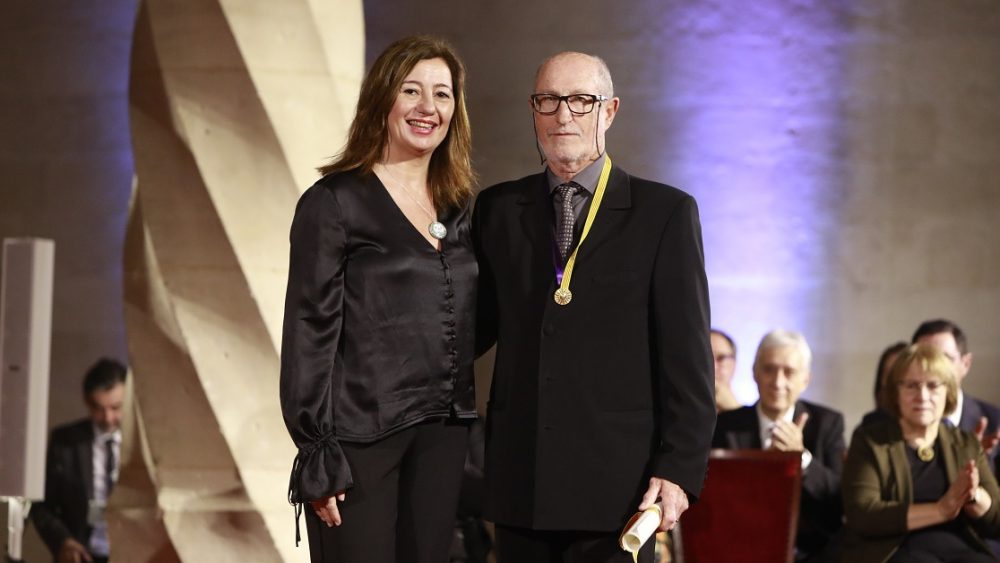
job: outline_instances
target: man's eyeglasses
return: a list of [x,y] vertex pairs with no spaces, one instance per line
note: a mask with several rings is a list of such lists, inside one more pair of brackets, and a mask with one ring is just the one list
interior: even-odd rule
[[551,115],[556,113],[561,102],[565,102],[570,112],[576,115],[584,115],[592,112],[594,107],[597,102],[603,102],[608,100],[607,96],[591,94],[575,94],[563,96],[541,93],[543,94],[534,94],[530,97],[534,111],[543,115]]

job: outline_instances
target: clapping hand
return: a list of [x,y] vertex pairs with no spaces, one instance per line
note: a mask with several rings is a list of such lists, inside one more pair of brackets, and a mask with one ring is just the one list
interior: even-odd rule
[[803,436],[803,429],[809,417],[808,413],[801,413],[794,423],[790,423],[782,419],[776,421],[772,431],[772,440],[770,449],[781,451],[804,451]]
[[1000,429],[987,433],[988,420],[985,416],[980,418],[974,430],[974,432],[981,444],[986,456],[989,457],[1000,441]]
[[978,519],[985,515],[992,507],[993,499],[986,490],[980,487],[979,473],[974,461],[970,460],[962,471],[967,471],[971,466],[971,493],[968,499],[962,508],[963,512],[969,517],[973,519]]
[[938,502],[939,508],[947,521],[953,520],[966,505],[975,498],[975,492],[979,485],[979,478],[978,469],[972,459],[961,467],[956,478]]

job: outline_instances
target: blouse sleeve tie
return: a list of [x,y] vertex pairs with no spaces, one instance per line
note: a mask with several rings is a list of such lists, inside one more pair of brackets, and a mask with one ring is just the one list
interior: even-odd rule
[[304,503],[335,495],[354,486],[350,468],[339,443],[332,431],[317,440],[301,447],[293,462],[288,489],[288,500],[295,508],[296,534],[296,547],[301,540],[299,523]]

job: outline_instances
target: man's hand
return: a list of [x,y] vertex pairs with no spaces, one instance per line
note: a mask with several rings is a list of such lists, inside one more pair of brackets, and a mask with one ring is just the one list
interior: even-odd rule
[[661,523],[659,527],[659,531],[667,531],[673,529],[684,511],[689,507],[687,495],[679,486],[667,480],[655,477],[651,477],[649,487],[639,506],[639,511],[644,511],[658,501],[661,509]]
[[802,413],[794,423],[790,423],[782,419],[776,421],[772,431],[772,441],[770,449],[781,451],[804,451],[803,436],[803,429],[809,417],[808,413]]
[[343,502],[345,499],[345,492],[341,491],[333,496],[325,497],[316,501],[311,501],[310,503],[317,516],[329,527],[342,525],[342,519],[337,505],[337,501]]
[[991,433],[987,433],[986,429],[988,425],[988,420],[985,416],[980,418],[974,430],[975,435],[979,439],[986,456],[990,456],[1000,441],[1000,429],[997,430]]
[[92,557],[84,546],[69,536],[64,541],[60,548],[57,558],[59,563],[84,563],[82,562],[92,563]]

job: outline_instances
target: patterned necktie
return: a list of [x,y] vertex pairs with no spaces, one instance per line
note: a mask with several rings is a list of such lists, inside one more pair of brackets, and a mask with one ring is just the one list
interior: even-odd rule
[[114,485],[113,474],[116,464],[113,446],[114,442],[113,438],[108,438],[106,442],[105,478],[106,488],[106,498],[110,498],[111,492]]
[[573,196],[577,191],[579,187],[576,183],[570,182],[571,183],[561,184],[557,188],[560,199],[556,229],[556,242],[562,261],[565,262],[574,238],[574,231],[575,217],[573,209]]

